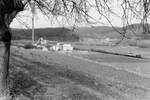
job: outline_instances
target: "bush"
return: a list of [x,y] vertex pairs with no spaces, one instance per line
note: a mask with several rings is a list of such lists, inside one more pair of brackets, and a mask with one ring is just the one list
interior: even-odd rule
[[150,48],[150,40],[142,40],[138,43],[138,47],[143,48]]
[[35,47],[31,44],[33,43],[28,43],[30,44],[25,44],[24,47],[26,49],[33,49]]

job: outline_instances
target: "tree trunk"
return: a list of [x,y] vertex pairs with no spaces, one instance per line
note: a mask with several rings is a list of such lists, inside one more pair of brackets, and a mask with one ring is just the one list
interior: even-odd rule
[[17,14],[19,12],[23,10],[25,5],[24,6],[23,0],[0,0],[0,100],[9,100],[8,95],[9,97],[9,88],[8,83],[9,67],[9,59],[10,53],[11,37],[11,32],[9,28],[9,26],[10,24]]
[[11,34],[9,30],[10,29],[4,28],[0,28],[0,100],[8,100],[4,98],[9,98],[6,96],[10,95],[7,93],[9,93],[8,82],[7,84],[8,80],[9,68],[9,64],[10,48],[11,38]]

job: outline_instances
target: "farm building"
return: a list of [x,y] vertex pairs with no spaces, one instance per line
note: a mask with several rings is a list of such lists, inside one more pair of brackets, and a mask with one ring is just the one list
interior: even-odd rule
[[72,51],[73,49],[72,45],[70,44],[63,44],[62,46],[62,50],[65,51]]
[[51,49],[51,50],[56,51],[72,51],[73,50],[73,46],[70,44],[57,43],[57,44],[52,46]]

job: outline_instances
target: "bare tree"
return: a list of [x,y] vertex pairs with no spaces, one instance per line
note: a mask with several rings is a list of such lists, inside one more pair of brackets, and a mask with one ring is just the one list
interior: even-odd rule
[[[123,10],[123,14],[122,18],[124,19],[124,26],[127,26],[133,23],[132,21],[139,21],[141,25],[142,29],[142,38],[148,38],[150,34],[148,22],[150,19],[150,1],[148,0],[123,0],[123,1],[121,5]],[[129,29],[133,32],[131,33],[135,33],[133,34],[136,35],[134,27],[129,27]]]
[[9,28],[9,26],[11,22],[18,12],[22,11],[24,8],[24,6],[22,2],[18,0],[0,0],[0,99],[2,100],[7,99],[2,97],[7,97],[8,91],[8,87],[7,80],[9,73],[9,57],[10,53],[11,37],[11,32]]
[[[89,14],[91,8],[96,8],[99,14],[104,16],[104,13],[108,12],[112,13],[111,9],[109,7],[109,2],[107,2],[111,0],[95,0],[93,3],[93,0],[33,0],[35,3],[37,8],[41,10],[43,14],[44,14],[47,16],[52,15],[58,17],[56,16],[61,16],[67,18],[65,19],[70,19],[74,21],[75,22],[80,23],[84,21],[89,22],[98,22]],[[11,36],[11,31],[9,27],[9,26],[12,21],[20,11],[22,11],[26,9],[27,6],[31,4],[31,0],[0,0],[0,100],[5,100],[1,97],[6,97],[8,100],[7,96],[9,93],[8,85],[7,81],[9,73],[9,58],[10,54]]]

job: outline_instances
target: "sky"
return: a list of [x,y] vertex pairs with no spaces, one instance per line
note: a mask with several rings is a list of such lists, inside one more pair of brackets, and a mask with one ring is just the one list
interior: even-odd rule
[[[35,18],[34,25],[35,23],[35,28],[41,28],[56,27],[69,27],[73,25],[72,23],[68,24],[65,23],[60,21],[58,24],[56,21],[53,21],[53,23],[51,22],[51,18],[49,19],[44,15],[38,11],[37,12],[36,16],[35,14]],[[30,11],[24,11],[19,14],[22,17],[18,17],[14,19],[10,26],[12,28],[31,28],[32,26],[32,19],[31,21],[32,15]],[[111,5],[111,7],[113,10],[118,16],[112,15],[109,16],[109,18],[113,25],[116,26],[121,27],[122,25],[121,15],[122,13],[121,8],[117,2],[113,2]],[[90,15],[98,21],[102,23],[100,24],[93,24],[93,26],[110,26],[110,25],[106,19],[104,18],[99,19],[99,17],[95,10],[91,10],[90,13]],[[78,24],[79,27],[85,27],[90,25],[84,24]]]

